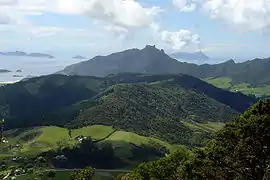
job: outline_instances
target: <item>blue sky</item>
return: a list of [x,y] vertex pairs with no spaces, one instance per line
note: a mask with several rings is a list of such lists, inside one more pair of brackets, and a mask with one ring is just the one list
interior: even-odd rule
[[46,0],[42,1],[30,0],[0,0],[0,51],[10,51],[21,50],[29,52],[45,52],[60,55],[68,55],[72,56],[78,54],[90,57],[101,54],[106,54],[134,47],[142,48],[147,44],[154,44],[159,48],[165,49],[167,53],[182,51],[194,51],[201,50],[211,57],[222,59],[231,58],[235,57],[241,59],[256,57],[266,57],[270,56],[269,48],[270,44],[269,28],[270,26],[270,2],[267,0],[197,0],[121,0]]

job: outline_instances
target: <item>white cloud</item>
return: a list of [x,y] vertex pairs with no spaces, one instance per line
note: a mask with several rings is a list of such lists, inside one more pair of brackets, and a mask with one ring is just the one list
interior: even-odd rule
[[181,29],[173,32],[165,30],[162,29],[159,24],[153,23],[150,26],[154,33],[162,42],[163,46],[166,46],[167,49],[171,51],[177,51],[181,50],[185,47],[191,45],[195,45],[196,47],[196,49],[198,49],[200,44],[200,38],[198,34],[193,33],[190,31],[185,29]]
[[121,27],[112,25],[109,25],[104,27],[105,30],[113,33],[117,38],[124,39],[128,36],[130,32],[126,29]]
[[91,0],[85,5],[84,12],[87,15],[93,18],[111,23],[117,26],[119,26],[125,28],[137,28],[149,25],[153,20],[153,19],[157,14],[161,12],[161,9],[158,7],[145,8],[140,5],[141,4],[134,0]]
[[222,19],[239,26],[250,29],[251,30],[265,30],[270,28],[270,0],[221,0],[223,1],[217,0],[207,0],[203,5],[204,11],[205,11],[213,18]]
[[13,22],[11,18],[7,15],[0,12],[0,24],[11,24]]
[[197,7],[197,0],[173,0],[173,4],[181,11],[186,12],[194,11]]
[[162,41],[172,50],[174,51],[178,51],[185,47],[189,45],[199,45],[200,43],[200,39],[198,34],[195,34],[188,30],[184,29],[180,29],[179,31],[174,32],[170,32],[165,30],[160,32],[159,35],[160,36]]
[[173,4],[178,7],[180,11],[193,11],[196,9],[200,9],[214,19],[220,19],[225,21],[235,26],[240,27],[245,30],[270,30],[270,0],[172,0]]
[[87,16],[93,19],[103,21],[107,23],[127,29],[132,28],[138,28],[149,25],[153,21],[154,17],[162,11],[160,7],[151,7],[147,8],[143,6],[135,0],[0,0],[0,12],[3,12],[3,9],[5,9],[5,15],[19,14],[21,18],[26,15],[39,15],[43,13],[50,12],[58,13],[63,14],[79,14]]

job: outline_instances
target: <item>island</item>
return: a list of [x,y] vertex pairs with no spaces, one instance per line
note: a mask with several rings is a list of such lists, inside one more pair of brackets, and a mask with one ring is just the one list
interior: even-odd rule
[[8,73],[12,71],[5,69],[0,69],[0,73]]
[[77,59],[81,60],[86,59],[85,57],[78,55],[77,55],[73,57],[73,59]]
[[40,53],[32,53],[27,56],[34,57],[47,58],[52,59],[55,57],[53,56],[48,54]]
[[28,53],[30,54],[20,51],[17,51],[13,52],[0,52],[0,55],[3,56],[12,56],[27,57],[32,57],[47,58],[52,59],[55,57],[53,56],[48,54],[42,53]]
[[17,78],[24,77],[22,75],[14,75],[12,76]]

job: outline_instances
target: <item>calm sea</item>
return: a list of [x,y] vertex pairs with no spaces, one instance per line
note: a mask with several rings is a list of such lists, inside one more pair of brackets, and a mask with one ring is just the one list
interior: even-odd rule
[[[0,55],[0,69],[7,69],[13,72],[8,73],[0,73],[0,83],[9,82],[15,82],[20,80],[28,76],[38,76],[51,74],[56,72],[60,70],[69,65],[79,62],[79,60],[74,60],[76,59],[61,57],[60,59],[59,57],[54,59],[40,58],[29,57],[3,56]],[[21,70],[23,72],[16,72],[17,70]],[[17,76],[23,76],[21,77],[14,77],[14,75]]]

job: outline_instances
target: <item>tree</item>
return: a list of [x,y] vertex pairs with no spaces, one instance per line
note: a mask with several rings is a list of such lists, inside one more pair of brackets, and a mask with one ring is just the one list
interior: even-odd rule
[[66,139],[62,139],[62,140],[56,142],[56,143],[58,150],[59,151],[60,151],[65,147],[67,147],[68,143]]
[[4,119],[3,119],[1,120],[0,121],[0,144],[3,143],[3,140],[4,136],[3,138],[4,128]]
[[[262,100],[250,108],[236,119],[234,122],[228,124],[221,130],[216,133],[215,139],[208,143],[204,149],[197,149],[187,156],[179,155],[180,156],[173,155],[164,159],[149,163],[146,163],[139,166],[131,173],[131,178],[141,180],[153,178],[157,180],[166,179],[192,180],[203,179],[214,180],[218,179],[223,180],[237,180],[241,179],[258,180],[266,179],[269,175],[270,155],[270,99],[266,100]],[[172,161],[170,157],[174,157]]]
[[51,170],[47,172],[47,176],[49,179],[53,179],[56,175],[56,171],[55,170]]
[[249,109],[233,122],[228,124],[216,134],[216,139],[209,143],[205,149],[195,152],[196,156],[191,164],[192,164],[194,177],[201,177],[209,179],[251,179],[262,180],[266,176],[270,162],[270,100],[264,100],[260,101]]
[[95,170],[92,168],[85,168],[87,169],[83,169],[78,171],[73,172],[70,177],[71,177],[71,180],[92,180],[93,176],[94,176]]
[[72,138],[72,129],[68,128],[68,133],[70,138]]
[[39,172],[41,171],[33,171],[33,173],[28,176],[28,179],[31,180],[42,180],[43,177],[43,173]]

